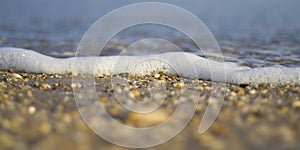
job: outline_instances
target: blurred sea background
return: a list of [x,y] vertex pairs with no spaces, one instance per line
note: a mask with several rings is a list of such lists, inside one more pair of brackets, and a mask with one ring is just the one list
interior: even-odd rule
[[[300,0],[230,0],[226,1],[218,0],[187,0],[183,1],[165,0],[158,1],[159,2],[174,4],[191,12],[197,16],[204,22],[214,35],[221,48],[226,61],[238,62],[240,64],[253,67],[270,66],[282,66],[295,67],[300,65]],[[35,50],[44,54],[63,57],[72,56],[74,53],[82,37],[92,24],[107,13],[122,6],[139,2],[145,2],[142,0],[113,0],[109,1],[99,0],[90,0],[86,1],[78,0],[55,0],[51,1],[47,0],[0,0],[0,47],[5,47],[9,46],[26,48]],[[103,55],[117,55],[119,51],[138,40],[146,38],[159,38],[171,41],[177,44],[186,51],[192,52],[197,51],[191,40],[179,32],[169,28],[157,25],[138,25],[130,28],[119,33],[106,47],[107,52]]]

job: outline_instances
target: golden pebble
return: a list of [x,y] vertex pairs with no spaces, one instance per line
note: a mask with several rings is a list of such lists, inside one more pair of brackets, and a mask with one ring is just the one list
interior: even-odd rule
[[35,85],[37,87],[39,87],[40,83],[39,85],[39,82],[35,82],[34,86]]
[[243,89],[239,89],[238,94],[239,95],[245,95],[245,91]]
[[179,82],[178,85],[178,87],[183,87],[184,85],[184,83],[183,82]]
[[266,94],[268,91],[269,90],[265,89],[261,91],[262,94]]
[[36,108],[34,106],[30,106],[28,109],[28,113],[30,114],[34,114],[36,112]]
[[253,95],[257,93],[257,91],[253,89],[248,92]]
[[168,111],[162,110],[158,110],[153,112],[145,114],[137,113],[131,113],[128,117],[128,123],[138,127],[148,127],[156,125],[161,123],[169,118],[169,113],[166,112]]
[[51,85],[47,84],[45,84],[45,83],[41,85],[41,88],[44,89],[50,89],[51,87]]
[[73,76],[77,76],[79,74],[77,73],[72,71],[71,73],[70,71],[70,75]]
[[292,107],[295,108],[300,108],[300,101],[295,101],[292,103]]
[[206,86],[203,88],[207,91],[211,91],[211,87],[210,86]]
[[283,95],[284,93],[285,92],[281,89],[279,89],[278,92],[279,95]]
[[159,77],[160,79],[160,74],[156,73],[154,76],[154,78],[158,79]]
[[231,93],[230,91],[230,95],[234,97],[238,95],[236,93],[232,91]]

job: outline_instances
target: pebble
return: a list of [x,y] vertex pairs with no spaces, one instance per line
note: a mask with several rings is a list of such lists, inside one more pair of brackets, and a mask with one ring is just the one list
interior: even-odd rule
[[245,95],[245,93],[244,89],[239,89],[238,91],[238,95]]
[[175,88],[176,87],[184,87],[184,83],[182,82],[177,82],[173,84]]
[[11,77],[12,78],[20,81],[24,79],[23,78],[21,75],[16,73],[13,73],[10,75]]
[[159,77],[160,79],[160,74],[158,73],[157,72],[154,76],[154,78],[158,79]]
[[211,91],[212,88],[210,86],[206,86],[203,88],[207,91]]
[[174,76],[170,76],[170,78],[173,80],[175,80],[179,77],[172,75]]
[[38,82],[36,82],[33,84],[37,87],[39,87],[40,83]]
[[230,95],[234,97],[238,96],[237,95],[236,93],[232,91],[231,93],[230,91]]
[[292,107],[295,108],[300,108],[300,101],[295,101],[292,103]]
[[30,106],[28,109],[28,113],[30,114],[34,114],[36,112],[36,108],[34,106]]
[[263,93],[261,94],[266,94],[268,91],[269,90],[265,89],[259,92]]
[[137,127],[148,127],[156,125],[161,123],[169,118],[169,113],[167,111],[163,110],[156,110],[156,111],[149,113],[145,114],[137,113],[133,113],[129,114],[128,119],[128,123],[133,125]]
[[284,93],[284,91],[280,89],[279,88],[278,93],[279,95],[283,95]]
[[77,73],[72,71],[72,72],[69,73],[69,75],[73,76],[77,76],[79,74]]
[[253,89],[248,92],[253,95],[257,93],[257,91]]
[[44,83],[41,85],[42,90],[43,89],[50,89],[51,87],[51,85]]

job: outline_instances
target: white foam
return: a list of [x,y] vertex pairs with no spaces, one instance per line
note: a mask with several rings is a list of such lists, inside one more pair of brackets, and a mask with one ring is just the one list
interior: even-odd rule
[[[76,72],[82,74],[108,74],[129,73],[133,73],[141,75],[153,72],[157,72],[160,71],[171,74],[177,74],[182,77],[198,79],[204,79],[222,82],[226,82],[238,84],[251,84],[268,83],[278,85],[287,84],[300,85],[300,68],[274,67],[252,68],[239,66],[233,63],[224,63],[211,60],[197,56],[193,54],[180,52],[173,52],[155,55],[143,56],[121,56],[83,57],[61,58],[55,58],[40,54],[31,50],[29,50],[18,48],[0,48],[0,70],[8,70],[12,68],[20,71],[51,74],[67,74],[71,72]],[[226,77],[224,71],[226,68]]]

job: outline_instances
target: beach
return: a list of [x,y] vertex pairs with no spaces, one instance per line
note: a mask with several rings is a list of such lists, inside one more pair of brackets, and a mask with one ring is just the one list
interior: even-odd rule
[[[300,98],[299,100],[300,87],[288,85],[280,86],[276,86],[264,84],[254,86],[226,84],[227,89],[222,109],[215,123],[203,134],[198,133],[199,124],[206,108],[211,89],[211,81],[184,79],[185,84],[176,84],[180,82],[175,77],[162,74],[160,75],[151,75],[147,76],[148,80],[164,80],[169,90],[174,91],[169,94],[158,112],[145,116],[134,114],[121,108],[113,95],[113,91],[110,82],[110,76],[104,76],[96,77],[95,81],[95,85],[99,94],[99,102],[103,104],[111,115],[117,120],[125,124],[135,127],[145,127],[157,124],[168,118],[178,103],[178,98],[181,86],[188,86],[198,82],[199,87],[194,90],[199,90],[199,103],[193,118],[187,127],[173,139],[152,149],[164,149],[168,148],[177,149],[281,149],[296,149],[299,147],[300,129],[299,115],[300,107]],[[71,84],[72,75],[57,75],[35,74],[24,73],[11,71],[7,72],[1,71],[0,85],[1,99],[0,103],[1,111],[1,130],[0,135],[1,149],[96,149],[99,147],[109,149],[125,149],[109,143],[99,137],[89,129],[82,119],[77,109],[72,89],[78,85]],[[144,97],[141,90],[135,88],[144,77],[138,77],[130,79],[129,83],[133,84],[133,89],[122,89],[117,92],[135,93],[131,96],[141,99]],[[79,85],[82,88],[88,85]]]

